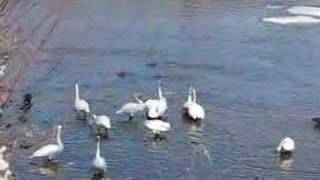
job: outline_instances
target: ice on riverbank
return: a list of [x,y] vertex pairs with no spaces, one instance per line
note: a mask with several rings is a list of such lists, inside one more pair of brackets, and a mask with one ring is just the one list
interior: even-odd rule
[[279,5],[268,5],[264,8],[267,9],[282,9],[286,7],[287,6]]
[[315,16],[320,17],[320,9],[319,7],[305,6],[294,6],[286,10],[291,14],[298,15],[304,15]]
[[263,18],[262,21],[270,23],[280,24],[284,25],[289,24],[313,24],[320,23],[320,19],[315,18],[308,16],[283,16],[281,17],[275,17]]

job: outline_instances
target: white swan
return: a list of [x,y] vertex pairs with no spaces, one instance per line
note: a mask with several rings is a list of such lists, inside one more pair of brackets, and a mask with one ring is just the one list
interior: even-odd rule
[[285,137],[280,143],[277,148],[277,152],[282,153],[292,153],[295,149],[295,143],[293,139],[289,137]]
[[6,145],[5,147],[4,145],[2,148],[1,146],[0,153],[0,170],[1,172],[5,171],[9,169],[9,163],[5,160],[4,159],[4,153],[7,149]]
[[51,160],[63,151],[64,147],[64,146],[61,140],[61,132],[62,126],[60,125],[58,125],[57,136],[56,135],[57,143],[58,144],[49,144],[45,146],[42,147],[36,151],[30,156],[31,158],[38,157],[48,157],[48,160]]
[[156,136],[160,135],[161,132],[166,132],[170,130],[171,128],[171,127],[170,123],[162,121],[163,120],[156,119],[154,120],[146,120],[144,123],[145,126],[153,132]]
[[90,108],[88,102],[85,100],[80,98],[79,93],[79,88],[77,82],[75,85],[75,100],[74,107],[75,105],[75,110],[79,112],[83,112],[85,115],[90,112]]
[[109,129],[111,128],[110,118],[108,116],[104,115],[97,115],[93,114],[92,117],[92,118],[94,122],[97,126],[100,126],[108,130]]
[[4,174],[1,178],[0,176],[0,180],[7,180],[12,179],[10,177],[12,176],[12,172],[8,169],[4,172]]
[[104,172],[106,171],[107,167],[107,165],[105,160],[102,156],[101,158],[100,151],[100,138],[98,135],[98,138],[96,150],[96,155],[92,162],[92,164],[95,168]]
[[126,103],[123,105],[122,106],[117,112],[116,110],[116,114],[120,114],[125,113],[129,114],[129,119],[132,119],[135,113],[140,112],[138,111],[143,111],[145,108],[146,107],[144,103],[141,99],[138,98],[138,94],[134,94],[134,96],[137,102],[130,102]]
[[162,95],[162,91],[161,86],[162,86],[161,82],[159,82],[158,89],[158,99],[151,99],[147,100],[144,104],[146,105],[147,111],[147,118],[152,119],[157,119],[162,117],[166,111],[168,107],[167,106],[167,99]]
[[0,78],[3,78],[6,74],[7,70],[7,66],[5,65],[0,65]]
[[[204,110],[202,106],[196,102],[196,91],[195,89],[191,87],[189,90],[189,93],[187,101],[184,105],[184,106],[187,110],[187,113],[190,118],[194,120],[201,120],[205,118],[205,114]],[[192,91],[193,95],[192,99],[190,91]]]

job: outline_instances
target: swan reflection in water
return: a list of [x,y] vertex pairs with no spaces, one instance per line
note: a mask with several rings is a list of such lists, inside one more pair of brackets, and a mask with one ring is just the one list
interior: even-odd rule
[[192,161],[191,166],[194,167],[195,165],[195,161],[198,160],[197,156],[199,155],[201,159],[205,157],[205,161],[199,161],[202,162],[206,162],[210,164],[211,165],[213,165],[213,160],[210,154],[212,154],[211,153],[208,148],[206,143],[202,141],[203,131],[203,123],[195,121],[191,121],[184,116],[183,117],[184,122],[188,125],[188,131],[187,133],[191,143],[192,149],[193,147],[192,157]]
[[293,166],[292,166],[293,164],[292,153],[287,153],[289,154],[283,154],[279,155],[278,160],[279,164],[281,169],[286,170],[291,170]]
[[62,172],[60,167],[58,163],[57,162],[49,161],[45,161],[39,168],[41,174],[43,174],[48,176],[57,177],[58,179],[59,175],[60,177]]

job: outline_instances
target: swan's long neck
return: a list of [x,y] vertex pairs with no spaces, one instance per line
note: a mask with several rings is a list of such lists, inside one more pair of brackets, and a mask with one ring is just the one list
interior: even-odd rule
[[143,102],[135,93],[134,97],[138,103],[143,104]]
[[158,93],[159,99],[162,99],[164,97],[162,95],[161,82],[159,82],[158,87]]
[[58,146],[62,149],[63,148],[63,144],[61,138],[61,127],[58,127],[57,138],[57,142]]
[[79,91],[78,84],[75,84],[75,98],[77,102],[80,98],[79,95]]
[[193,102],[196,102],[196,91],[193,87]]
[[100,138],[98,138],[97,146],[96,153],[96,158],[100,158]]
[[190,87],[188,93],[188,95],[187,102],[191,102],[192,100],[192,87]]

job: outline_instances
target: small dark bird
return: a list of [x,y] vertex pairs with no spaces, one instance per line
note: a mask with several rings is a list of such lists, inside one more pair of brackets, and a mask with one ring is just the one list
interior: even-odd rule
[[31,93],[27,93],[23,95],[23,98],[22,107],[20,107],[20,110],[22,110],[26,111],[30,109],[32,105],[32,95]]
[[311,119],[313,120],[311,121],[315,122],[314,129],[320,129],[320,117],[316,117]]
[[312,118],[312,121],[316,123],[320,123],[320,117],[314,117],[316,118]]

